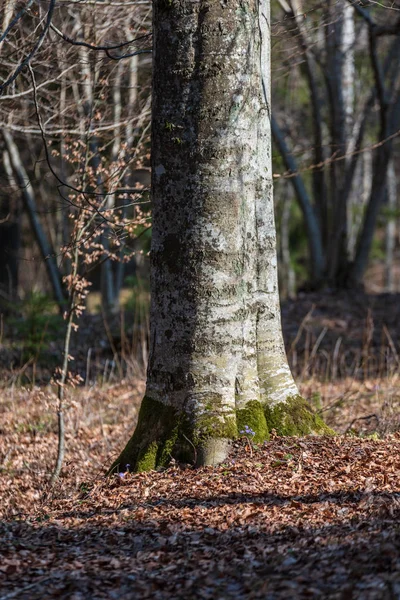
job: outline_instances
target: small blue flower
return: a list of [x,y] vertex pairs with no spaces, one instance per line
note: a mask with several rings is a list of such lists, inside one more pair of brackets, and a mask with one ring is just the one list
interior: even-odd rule
[[119,472],[118,475],[122,480],[124,478],[126,473],[124,472]]
[[242,430],[239,432],[243,435],[250,436],[255,436],[255,432],[247,425],[245,425],[244,430]]

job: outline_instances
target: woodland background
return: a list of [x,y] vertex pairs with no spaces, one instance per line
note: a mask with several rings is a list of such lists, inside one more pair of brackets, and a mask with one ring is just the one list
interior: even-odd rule
[[[192,470],[191,465],[174,465],[166,472],[118,476],[105,483],[102,474],[133,429],[143,391],[148,347],[149,263],[151,231],[150,174],[151,3],[146,0],[29,2],[2,1],[0,46],[0,450],[2,560],[0,564],[1,598],[84,597],[265,598],[296,597],[355,598],[400,598],[399,485],[400,221],[399,190],[400,72],[400,2],[279,0],[272,2],[273,123],[276,220],[283,326],[289,361],[304,396],[341,436],[331,440],[284,440],[277,438],[257,449],[247,437],[238,441],[230,462],[217,469]],[[58,390],[62,389],[66,409],[66,460],[57,486],[47,486],[56,459]],[[69,363],[62,363],[67,341]]]

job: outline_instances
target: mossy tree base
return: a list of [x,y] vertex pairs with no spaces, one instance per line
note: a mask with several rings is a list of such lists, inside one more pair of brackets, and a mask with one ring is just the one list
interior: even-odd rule
[[299,395],[290,397],[284,402],[279,403],[272,406],[264,406],[264,413],[269,431],[275,430],[278,435],[283,436],[301,436],[313,434],[316,435],[334,435],[335,433],[332,429],[328,427],[320,416],[312,411],[310,406],[306,400]]
[[246,426],[255,432],[253,442],[261,443],[269,439],[270,431],[275,430],[278,435],[286,436],[321,435],[333,435],[334,431],[326,426],[321,417],[313,412],[306,400],[299,396],[293,396],[273,406],[263,405],[257,401],[250,401],[245,408],[236,410],[236,415],[224,416],[211,413],[203,416],[191,423],[187,415],[177,411],[172,407],[145,396],[140,409],[137,426],[133,435],[117,460],[113,464],[109,472],[122,471],[141,472],[167,466],[172,458],[201,465],[210,464],[218,464],[224,460],[229,450],[229,442],[238,437]]
[[131,438],[118,458],[111,467],[110,472],[119,471],[123,472],[128,470],[136,472],[148,471],[168,464],[172,457],[172,452],[177,441],[180,422],[179,415],[174,408],[145,396],[141,404],[137,426]]

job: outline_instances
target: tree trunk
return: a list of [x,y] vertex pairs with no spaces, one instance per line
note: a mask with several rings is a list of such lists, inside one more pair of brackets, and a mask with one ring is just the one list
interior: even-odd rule
[[391,160],[388,167],[387,178],[387,210],[385,233],[385,283],[386,291],[391,293],[395,292],[395,285],[393,268],[396,239],[396,215],[397,193],[397,184],[393,158]]
[[[354,261],[349,272],[348,281],[349,286],[356,285],[361,283],[366,269],[380,208],[385,196],[387,181],[387,171],[392,157],[393,147],[393,135],[399,129],[400,123],[400,89],[397,92],[397,97],[393,100],[390,113],[387,117],[388,124],[387,129],[387,135],[382,137],[384,143],[375,150],[375,155],[373,165],[373,172],[371,192],[368,204],[365,213],[362,227],[359,237]],[[400,87],[400,81],[397,85]]]
[[148,470],[167,463],[172,455],[186,456],[200,464],[216,464],[226,458],[230,441],[247,425],[254,430],[256,442],[266,440],[271,427],[282,433],[293,434],[328,430],[299,395],[286,359],[281,329],[276,267],[276,245],[272,190],[269,72],[270,32],[269,2],[263,2],[261,7],[253,0],[231,0],[227,2],[176,0],[155,0],[153,14],[154,52],[153,75],[152,155],[153,232],[151,255],[151,342],[146,391],[135,433],[112,468]]
[[20,187],[24,206],[27,212],[35,238],[39,247],[42,258],[45,264],[50,283],[52,287],[54,298],[58,305],[60,312],[64,311],[65,300],[61,280],[61,275],[55,258],[55,254],[49,243],[38,217],[35,197],[33,188],[26,172],[17,146],[14,141],[12,136],[9,131],[3,129],[2,133],[10,160],[11,165],[17,182]]
[[280,265],[279,274],[279,279],[280,297],[286,299],[288,298],[293,299],[296,294],[296,275],[291,261],[290,244],[290,217],[292,201],[291,187],[289,181],[284,181],[284,187],[280,220],[280,240],[278,256],[278,264]]
[[[347,73],[345,48],[351,45],[344,38],[347,2],[343,1],[330,0],[326,4],[326,17],[328,25],[325,30],[326,38],[326,54],[325,75],[330,118],[331,148],[336,157],[345,156],[347,148],[350,106],[350,100],[346,95],[345,88]],[[347,221],[347,199],[343,192],[345,184],[344,178],[345,170],[340,162],[332,161],[330,165],[330,210],[332,219],[327,260],[328,270],[328,280],[341,288],[343,276],[347,269],[347,240],[348,236]]]
[[9,193],[4,195],[0,200],[0,304],[3,297],[9,302],[15,301],[18,296],[18,273],[19,269],[18,258],[18,254],[20,247],[20,214],[19,203],[11,190],[17,188],[8,153],[5,149],[2,156],[4,172],[8,180],[8,187]]
[[[310,38],[310,30],[304,27],[304,15],[306,11],[303,0],[290,0],[291,12],[286,11],[288,31],[295,37],[304,55],[304,61],[302,69],[308,86],[310,102],[312,109],[313,146],[313,161],[315,165],[323,164],[325,157],[323,127],[323,119],[322,115],[324,102],[319,88],[315,57],[311,47],[317,46],[317,40]],[[312,193],[319,222],[321,234],[321,242],[325,252],[329,229],[329,219],[327,197],[328,193],[324,169],[324,167],[313,169],[312,176]]]
[[315,213],[302,178],[298,172],[296,161],[288,148],[283,134],[274,116],[272,114],[271,125],[272,135],[286,167],[292,174],[297,173],[295,176],[291,175],[290,181],[292,185],[299,205],[302,211],[305,226],[307,233],[311,269],[310,270],[310,279],[315,287],[321,284],[323,279],[325,266],[323,245],[321,236],[321,232],[316,214]]

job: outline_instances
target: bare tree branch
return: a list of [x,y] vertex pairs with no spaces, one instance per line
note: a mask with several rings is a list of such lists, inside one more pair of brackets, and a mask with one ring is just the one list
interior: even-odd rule
[[50,0],[50,3],[46,18],[45,26],[32,50],[26,57],[19,65],[11,76],[4,81],[0,86],[0,95],[2,94],[3,90],[16,80],[18,76],[25,67],[29,65],[31,60],[36,53],[40,48],[49,30],[56,3],[56,0]]
[[81,41],[74,40],[62,32],[53,24],[51,24],[51,29],[65,41],[72,45],[84,47],[96,51],[104,51],[111,60],[119,60],[133,56],[151,53],[152,49],[144,49],[118,56],[113,56],[109,51],[122,48],[142,40],[147,39],[152,35],[151,33],[141,36],[135,39],[124,42],[114,45],[104,45],[100,46]]

